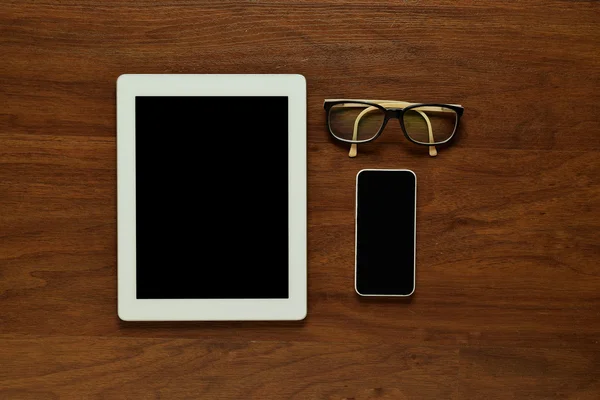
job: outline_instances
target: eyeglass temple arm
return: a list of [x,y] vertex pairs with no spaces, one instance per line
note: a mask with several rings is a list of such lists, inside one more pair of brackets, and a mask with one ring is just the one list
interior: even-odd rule
[[[427,115],[423,112],[419,110],[416,111],[425,119],[428,129],[428,134],[430,143],[434,143],[435,141],[433,136],[432,127],[430,121],[430,120]],[[437,150],[435,146],[431,145],[432,146],[428,146],[430,156],[433,157],[437,156]]]
[[[366,104],[357,103],[353,103],[353,101],[359,102],[363,102],[374,103],[384,106],[401,107],[403,108],[411,105],[420,104],[403,101],[387,100],[341,100],[347,103],[339,104],[348,107],[364,107]],[[452,113],[455,111],[439,106],[420,106],[419,109],[426,111],[445,112]],[[331,102],[339,102],[340,100],[334,99],[326,99],[324,103]],[[453,105],[455,106],[462,107],[461,105]]]
[[[360,113],[358,115],[355,121],[353,131],[353,135],[352,140],[356,140],[356,139],[358,135],[358,128],[360,120],[364,115],[371,111],[379,109],[376,107],[371,106],[367,108],[366,108]],[[349,153],[349,157],[352,158],[356,157],[357,153],[357,144],[353,143],[351,146]]]
[[[352,140],[356,140],[358,133],[358,128],[360,120],[363,116],[369,112],[378,109],[372,106],[363,110],[357,117],[355,121]],[[425,120],[428,128],[428,132],[430,144],[435,142],[430,121],[426,114],[422,111],[416,110]],[[379,103],[391,107],[401,107],[406,106],[412,104],[407,102],[393,101],[395,102],[387,101]],[[353,143],[351,146],[349,153],[349,157],[354,158],[357,154],[357,144]],[[432,144],[429,148],[429,154],[433,157],[437,155],[437,148]]]

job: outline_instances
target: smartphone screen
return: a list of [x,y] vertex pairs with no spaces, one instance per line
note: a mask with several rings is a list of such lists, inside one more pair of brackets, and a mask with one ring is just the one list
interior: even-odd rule
[[365,296],[410,296],[415,290],[415,247],[416,199],[416,176],[411,170],[362,170],[357,174],[356,193],[356,241],[355,288],[358,294]]

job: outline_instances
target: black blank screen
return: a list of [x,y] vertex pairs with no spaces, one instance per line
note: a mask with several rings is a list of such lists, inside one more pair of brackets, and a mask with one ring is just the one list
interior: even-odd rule
[[138,299],[288,298],[288,97],[136,97],[136,279]]
[[357,290],[363,295],[410,295],[414,288],[414,256],[415,200],[416,180],[414,175],[407,171],[361,171],[358,177],[357,186],[357,215],[356,282]]

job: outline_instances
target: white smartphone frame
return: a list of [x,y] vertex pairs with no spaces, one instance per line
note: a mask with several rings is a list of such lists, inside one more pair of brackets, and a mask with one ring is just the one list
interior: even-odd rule
[[[255,320],[300,320],[305,318],[307,311],[307,213],[306,176],[307,166],[306,147],[306,79],[301,75],[284,74],[274,75],[196,75],[174,74],[124,74],[117,79],[117,152],[118,262],[118,317],[126,321],[144,321]],[[288,187],[289,299],[136,299],[136,230],[135,96],[288,96]]]
[[[355,270],[354,289],[357,294],[363,297],[409,297],[413,295],[416,289],[416,222],[417,200],[417,177],[413,170],[406,169],[362,169],[356,174],[355,207]],[[358,248],[357,244],[358,227],[357,223],[358,211],[358,180],[361,173],[366,171],[385,171],[408,172],[412,173],[415,179],[415,186],[414,190],[415,194],[414,205],[414,229],[413,236],[414,240],[413,259],[413,289],[411,293],[405,295],[391,294],[364,294],[359,292],[357,284],[357,258]]]

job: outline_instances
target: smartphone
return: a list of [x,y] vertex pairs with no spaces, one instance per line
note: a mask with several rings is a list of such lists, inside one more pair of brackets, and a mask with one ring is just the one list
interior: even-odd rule
[[355,291],[362,296],[409,296],[413,294],[415,286],[416,222],[416,176],[413,171],[404,169],[365,169],[358,172],[356,179],[355,261]]

